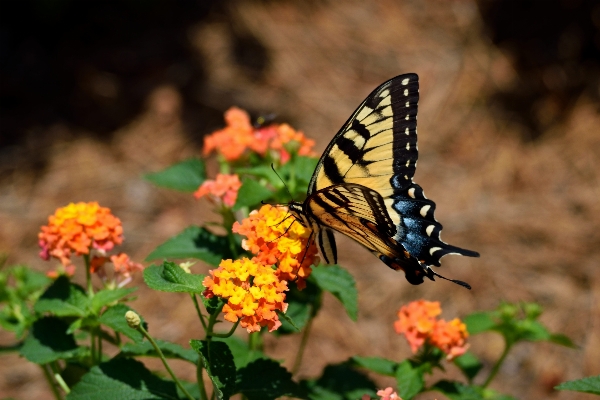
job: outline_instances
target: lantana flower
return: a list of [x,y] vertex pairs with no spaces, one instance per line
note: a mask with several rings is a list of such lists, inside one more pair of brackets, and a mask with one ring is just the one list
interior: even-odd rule
[[397,333],[404,335],[414,354],[426,342],[440,349],[447,355],[447,359],[451,360],[456,357],[465,353],[468,348],[466,341],[468,334],[465,324],[458,319],[448,322],[442,319],[436,319],[442,312],[439,302],[431,302],[423,300],[419,300],[410,303],[399,310],[398,315],[399,319],[394,323],[394,327]]
[[92,248],[102,252],[111,251],[115,245],[120,245],[123,240],[123,228],[120,220],[112,214],[109,208],[102,207],[96,202],[80,203],[71,203],[65,207],[58,208],[54,215],[50,216],[48,225],[41,227],[41,231],[38,235],[39,244],[41,248],[40,257],[47,261],[52,257],[59,259],[63,266],[72,268],[71,255],[89,255]]
[[238,192],[242,185],[238,175],[234,174],[231,175],[227,174],[217,174],[217,175],[215,180],[205,180],[194,194],[194,198],[198,199],[204,196],[207,196],[214,201],[221,202],[228,207],[233,207],[237,199]]
[[205,137],[203,153],[207,155],[216,150],[228,161],[235,161],[241,158],[245,151],[250,150],[264,157],[270,149],[274,152],[283,164],[290,159],[290,151],[296,151],[300,155],[313,155],[312,149],[315,143],[312,139],[307,139],[303,133],[295,130],[287,124],[273,124],[257,128],[253,126],[247,112],[236,107],[232,107],[225,112],[226,127]]
[[240,223],[235,221],[232,231],[247,237],[242,242],[242,247],[255,255],[253,259],[262,264],[268,266],[277,265],[276,275],[281,279],[288,281],[295,281],[299,289],[305,288],[305,281],[311,273],[311,266],[318,263],[317,249],[313,242],[308,246],[311,231],[300,224],[289,214],[286,207],[274,207],[270,205],[264,205],[258,210],[252,211],[249,216]]
[[122,287],[131,281],[133,273],[144,270],[144,268],[142,264],[132,261],[126,253],[121,253],[114,255],[109,256],[111,257],[101,256],[93,256],[90,262],[90,271],[100,277],[105,282],[108,280],[104,265],[108,262],[112,263],[114,268],[114,274],[112,280],[117,287]]
[[248,332],[255,332],[260,330],[262,326],[267,326],[270,332],[278,329],[281,325],[276,310],[286,312],[288,304],[284,302],[285,298],[284,292],[288,290],[286,281],[279,279],[272,268],[261,264],[256,261],[245,258],[235,261],[227,259],[222,261],[217,269],[209,271],[210,275],[204,278],[203,285],[207,288],[203,295],[208,298],[218,296],[228,301],[223,308],[226,320],[236,323],[239,319],[241,327],[246,328]]
[[[379,396],[379,400],[402,400],[400,396],[394,391],[392,387],[387,387],[386,389],[382,389],[377,391],[377,396]],[[361,400],[371,400],[371,398],[368,394],[364,394],[366,395],[363,395]]]

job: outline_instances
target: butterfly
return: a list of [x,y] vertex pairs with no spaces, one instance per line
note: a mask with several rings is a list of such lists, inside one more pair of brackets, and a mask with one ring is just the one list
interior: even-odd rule
[[347,235],[368,249],[391,269],[403,271],[408,282],[415,285],[423,283],[425,276],[431,280],[437,276],[471,289],[466,282],[446,278],[433,271],[432,266],[440,267],[440,258],[448,254],[478,257],[479,253],[446,244],[439,238],[443,226],[434,218],[435,202],[426,198],[421,187],[413,181],[418,156],[417,139],[417,114],[419,95],[418,74],[410,73],[391,78],[375,89],[354,112],[329,144],[320,159],[310,181],[305,202],[290,202],[289,209],[299,223],[313,230],[310,241],[315,240],[323,261],[329,264],[337,263],[337,252],[334,231]]

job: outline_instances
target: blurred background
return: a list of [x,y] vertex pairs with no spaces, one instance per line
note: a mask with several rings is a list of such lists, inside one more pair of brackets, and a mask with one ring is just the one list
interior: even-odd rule
[[[399,307],[419,298],[441,301],[446,320],[495,307],[502,301],[536,301],[544,307],[542,323],[571,337],[580,348],[569,349],[547,344],[520,344],[513,350],[492,387],[522,399],[588,399],[589,395],[552,391],[559,382],[600,373],[600,2],[591,0],[533,1],[488,0],[422,1],[177,1],[157,0],[108,2],[1,0],[0,7],[0,250],[9,254],[9,264],[24,263],[43,271],[55,266],[38,258],[37,232],[56,208],[77,201],[99,201],[123,221],[126,239],[123,250],[141,262],[157,245],[189,225],[217,219],[207,202],[151,186],[141,176],[201,152],[202,137],[223,125],[222,113],[234,104],[255,114],[272,113],[316,140],[319,154],[358,104],[380,83],[400,73],[415,72],[420,75],[419,143],[420,157],[415,179],[438,204],[436,218],[444,224],[444,239],[452,244],[481,252],[481,258],[446,257],[441,274],[471,283],[471,292],[443,280],[412,286],[353,241],[340,237],[341,262],[357,279],[360,309],[358,323],[351,322],[335,299],[329,297],[315,322],[300,376],[317,377],[326,364],[340,362],[353,355],[404,358],[411,354],[407,343],[391,328]],[[132,305],[148,320],[153,336],[187,345],[188,339],[201,336],[193,305],[183,296],[151,292],[137,276],[138,298]],[[51,399],[40,369],[13,354],[0,361],[0,394],[20,398]],[[472,338],[472,351],[484,360],[487,372],[502,350],[501,337],[492,334]],[[267,338],[266,353],[290,366],[301,339],[295,335],[276,340]],[[174,363],[186,379],[196,374],[190,366]],[[12,336],[0,331],[1,344],[11,343]],[[197,263],[194,272],[205,273],[208,267]],[[448,375],[457,379],[459,372],[449,366]],[[379,379],[380,386],[393,385],[393,381]],[[420,399],[442,398],[431,392]]]

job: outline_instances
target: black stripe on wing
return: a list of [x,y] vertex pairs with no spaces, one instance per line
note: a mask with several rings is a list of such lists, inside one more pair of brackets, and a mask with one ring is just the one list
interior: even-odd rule
[[435,218],[434,214],[436,205],[433,201],[426,198],[421,187],[413,182],[411,185],[402,190],[397,192],[392,196],[394,200],[391,212],[396,212],[400,214],[401,218],[400,228],[395,238],[413,257],[427,265],[440,266],[440,258],[448,254],[456,254],[473,257],[478,257],[479,253],[447,244],[441,240],[440,235],[443,226]]

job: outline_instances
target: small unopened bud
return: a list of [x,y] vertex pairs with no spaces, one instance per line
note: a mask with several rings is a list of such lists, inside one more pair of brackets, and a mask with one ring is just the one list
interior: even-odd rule
[[131,328],[136,329],[140,326],[141,320],[138,314],[132,311],[128,311],[125,315],[125,318],[128,324]]
[[191,273],[190,268],[192,266],[197,262],[194,261],[186,261],[188,262],[183,262],[178,265],[187,273]]

